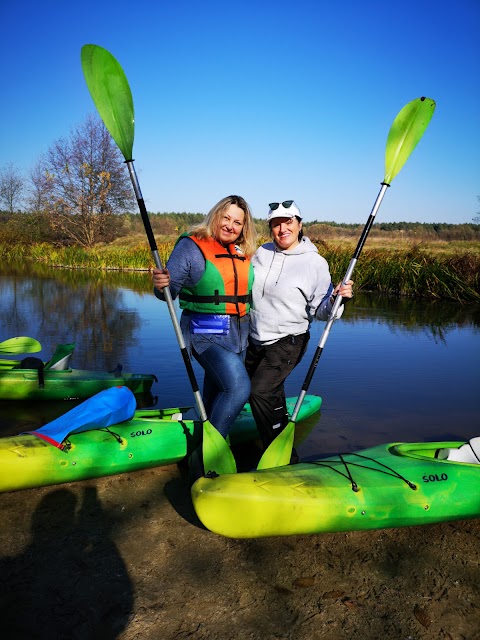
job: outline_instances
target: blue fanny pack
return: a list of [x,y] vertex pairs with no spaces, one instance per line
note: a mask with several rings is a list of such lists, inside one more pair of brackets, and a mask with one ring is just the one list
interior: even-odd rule
[[228,315],[200,314],[202,313],[190,313],[190,329],[192,334],[207,334],[228,335],[230,326],[230,316]]

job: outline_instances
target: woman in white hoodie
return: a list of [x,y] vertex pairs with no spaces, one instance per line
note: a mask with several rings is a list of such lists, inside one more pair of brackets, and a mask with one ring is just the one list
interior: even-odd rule
[[[252,387],[250,401],[252,412],[265,449],[288,423],[284,386],[285,380],[302,358],[308,346],[310,323],[314,320],[328,320],[336,294],[341,295],[345,301],[353,297],[352,280],[335,288],[331,281],[328,264],[311,241],[303,235],[300,211],[292,199],[281,203],[271,203],[267,218],[273,241],[260,246],[252,260],[255,275],[253,287],[253,304],[250,315],[250,335],[245,364],[251,379]],[[298,462],[298,457],[294,449],[291,462]],[[344,307],[340,305],[337,318],[342,315]]]

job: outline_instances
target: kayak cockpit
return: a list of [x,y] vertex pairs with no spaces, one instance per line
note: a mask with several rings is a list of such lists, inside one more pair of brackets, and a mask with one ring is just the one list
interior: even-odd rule
[[393,444],[389,449],[390,453],[393,455],[417,459],[425,459],[430,460],[435,459],[439,461],[471,463],[476,464],[480,464],[480,436],[472,439],[468,442],[460,441],[413,443],[407,443]]

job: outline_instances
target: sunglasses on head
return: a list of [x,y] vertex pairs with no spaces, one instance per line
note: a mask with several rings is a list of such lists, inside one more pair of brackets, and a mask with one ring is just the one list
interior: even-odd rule
[[271,211],[277,210],[280,205],[287,209],[290,208],[294,201],[295,200],[288,200],[281,203],[276,202],[268,204]]

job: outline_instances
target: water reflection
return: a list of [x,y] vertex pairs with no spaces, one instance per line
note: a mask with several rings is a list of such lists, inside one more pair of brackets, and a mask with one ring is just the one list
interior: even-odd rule
[[356,299],[355,314],[344,319],[353,323],[365,320],[369,321],[375,316],[379,321],[386,324],[396,331],[405,332],[412,332],[421,331],[438,340],[445,341],[446,332],[456,327],[480,327],[480,304],[461,305],[452,301],[429,300],[421,300],[406,298],[393,298],[371,294],[359,293]]
[[[124,344],[134,343],[140,324],[137,309],[127,306],[120,284],[128,281],[139,287],[142,283],[144,290],[149,282],[146,274],[137,275],[130,280],[123,274],[59,269],[54,270],[37,265],[33,270],[36,275],[19,273],[16,267],[0,278],[0,293],[1,301],[0,314],[1,336],[27,335],[38,336],[43,346],[42,357],[47,360],[51,354],[46,351],[47,344],[52,351],[57,343],[75,342],[77,346],[75,353],[75,367],[99,370],[112,370],[118,363],[122,363],[125,356]],[[77,356],[82,351],[81,366]],[[117,340],[120,333],[123,340]],[[25,265],[20,271],[26,271]]]
[[0,277],[32,277],[36,279],[53,279],[58,282],[62,282],[74,288],[82,285],[89,284],[93,281],[116,287],[126,287],[135,291],[142,292],[150,291],[151,278],[146,271],[121,271],[89,269],[56,268],[35,262],[22,261],[24,262],[10,262],[2,265]]

